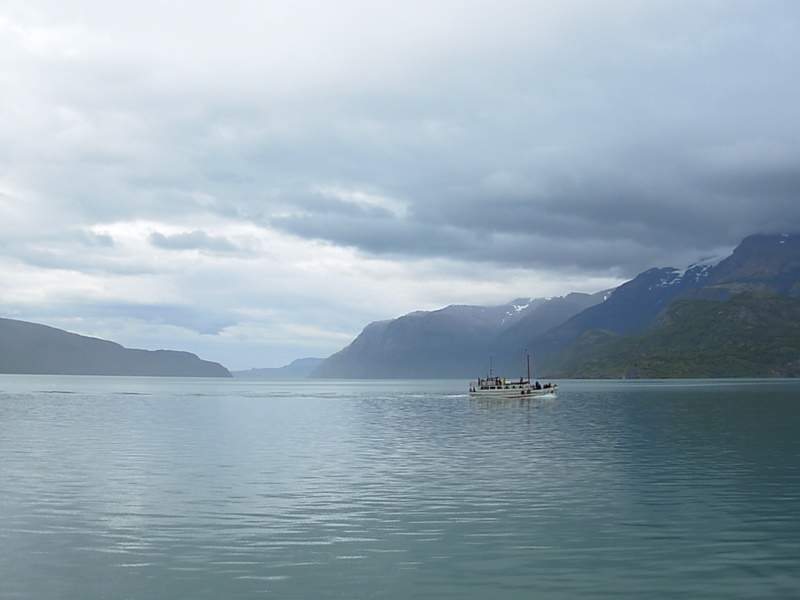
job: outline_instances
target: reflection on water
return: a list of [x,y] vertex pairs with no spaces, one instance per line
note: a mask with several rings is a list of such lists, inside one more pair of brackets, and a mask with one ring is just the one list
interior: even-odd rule
[[464,382],[287,382],[7,376],[0,379],[0,454],[4,463],[0,491],[0,578],[8,598],[449,598],[664,597],[787,598],[800,590],[796,561],[800,553],[800,461],[798,385],[793,382],[562,382],[558,398],[487,402],[472,400],[463,392]]

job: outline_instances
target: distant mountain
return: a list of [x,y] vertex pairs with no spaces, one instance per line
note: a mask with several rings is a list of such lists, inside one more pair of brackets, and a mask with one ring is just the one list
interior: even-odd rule
[[232,371],[232,375],[236,378],[282,379],[291,379],[306,378],[325,359],[319,358],[302,358],[291,362],[290,364],[277,368],[255,368],[248,370]]
[[[603,352],[626,347],[621,339],[656,332],[667,325],[669,312],[674,303],[687,300],[723,302],[746,292],[757,292],[768,295],[748,297],[751,304],[767,303],[769,295],[800,299],[800,235],[758,235],[745,238],[730,256],[719,262],[697,264],[683,270],[671,267],[649,269],[616,289],[592,295],[571,294],[562,298],[518,301],[496,307],[448,307],[439,311],[412,313],[396,319],[371,324],[347,347],[325,360],[312,373],[313,377],[379,378],[384,377],[469,377],[485,373],[490,356],[498,372],[510,377],[523,375],[526,350],[530,350],[536,376],[551,376],[556,373],[577,373],[576,356],[592,354],[596,358]],[[706,314],[707,323],[694,318],[692,326],[698,340],[707,328],[718,327],[716,321],[699,309],[710,305],[696,305],[700,315]],[[783,312],[786,331],[794,331],[793,311]],[[763,372],[792,373],[791,368],[773,365]],[[752,319],[766,318],[766,314],[752,306],[748,309]],[[737,330],[731,329],[724,344],[735,344]],[[642,372],[665,374],[670,368]],[[742,376],[756,370],[742,367]],[[794,347],[800,347],[800,339],[793,339]],[[756,357],[751,364],[760,364]]]
[[724,301],[706,301],[690,299],[675,300],[658,319],[658,326],[637,335],[619,336],[597,330],[585,333],[568,351],[561,372],[554,373],[554,377],[577,378],[656,378],[741,377],[800,377],[800,300],[769,292],[743,292]]
[[372,323],[347,347],[322,362],[312,373],[311,377],[348,378],[418,378],[469,377],[486,372],[494,345],[504,334],[517,341],[520,331],[527,331],[531,337],[548,330],[570,316],[603,300],[603,294],[571,294],[565,297],[545,299],[517,299],[504,305],[490,307],[454,305],[436,311],[411,313],[396,319]]
[[55,374],[206,377],[231,377],[230,372],[220,364],[202,360],[195,355],[187,352],[164,350],[151,351],[125,348],[114,342],[79,335],[43,325],[10,319],[0,319],[0,373],[15,374]]

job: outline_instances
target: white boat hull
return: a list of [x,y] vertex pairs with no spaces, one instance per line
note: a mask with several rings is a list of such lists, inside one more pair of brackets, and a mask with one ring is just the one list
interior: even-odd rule
[[490,380],[487,385],[485,379],[479,383],[471,382],[469,392],[470,397],[483,398],[521,399],[553,395],[557,392],[557,385],[553,384],[548,384],[545,386],[537,386],[528,382],[520,383],[508,383],[504,382],[496,383]]

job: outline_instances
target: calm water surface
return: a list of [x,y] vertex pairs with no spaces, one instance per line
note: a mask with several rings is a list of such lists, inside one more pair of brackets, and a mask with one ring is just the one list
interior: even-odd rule
[[467,381],[281,382],[242,380],[0,376],[0,596],[10,599],[151,599],[493,598],[800,598],[800,381],[562,382],[558,398],[520,401],[474,401],[463,394]]

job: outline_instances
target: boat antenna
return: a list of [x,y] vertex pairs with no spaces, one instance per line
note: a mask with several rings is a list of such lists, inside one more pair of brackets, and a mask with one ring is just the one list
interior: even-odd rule
[[493,360],[491,356],[490,357],[490,361],[489,378],[491,379],[493,375]]

